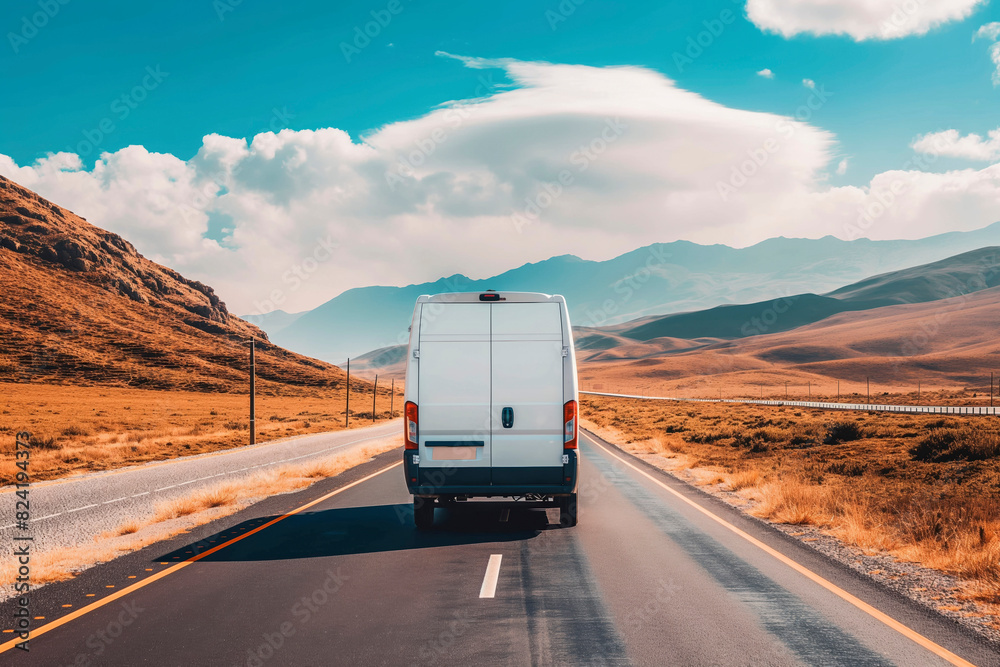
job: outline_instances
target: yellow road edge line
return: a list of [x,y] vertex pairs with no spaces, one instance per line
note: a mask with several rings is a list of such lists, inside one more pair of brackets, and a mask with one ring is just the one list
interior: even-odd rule
[[[394,468],[402,464],[401,460],[365,477],[294,509],[224,543],[216,546],[144,579],[47,624],[31,631],[30,640],[46,633],[133,592],[241,540],[261,531],[279,522]],[[23,640],[15,638],[0,645],[0,653],[10,650]]]
[[950,663],[962,667],[977,667],[972,663],[967,661],[853,595],[773,548],[742,530],[680,493],[652,475],[613,452],[593,438],[588,438],[591,442],[607,452],[612,457],[644,476],[717,523],[764,551],[778,560],[867,614]]

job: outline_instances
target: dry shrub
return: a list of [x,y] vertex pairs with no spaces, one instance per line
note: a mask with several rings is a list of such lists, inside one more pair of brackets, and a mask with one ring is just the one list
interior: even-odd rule
[[223,483],[193,493],[189,495],[160,504],[154,513],[153,522],[160,522],[186,516],[209,509],[233,505],[242,497],[246,496],[246,480],[238,480]]
[[828,464],[825,468],[825,472],[850,477],[855,477],[863,475],[867,469],[867,463],[862,461],[846,460],[848,461],[835,461]]
[[743,489],[758,487],[764,482],[764,478],[760,471],[754,468],[733,473],[729,478],[728,483],[730,490],[734,491],[739,491]]
[[933,430],[915,446],[909,450],[910,455],[917,461],[940,463],[960,460],[975,461],[991,459],[1000,456],[1000,432],[982,424],[969,424],[959,428],[941,428]]
[[162,522],[192,514],[197,511],[198,505],[196,499],[189,496],[180,498],[157,505],[152,522],[157,523]]
[[335,462],[325,460],[306,465],[299,474],[304,478],[311,479],[326,478],[338,474],[338,467]]
[[115,533],[120,536],[125,535],[133,534],[139,531],[142,526],[138,521],[130,521],[118,527]]
[[202,509],[215,508],[229,505],[235,502],[240,496],[240,489],[238,485],[234,483],[228,483],[217,487],[209,489],[199,494],[198,501]]
[[823,442],[829,445],[834,445],[846,442],[858,440],[864,437],[862,430],[858,423],[854,421],[840,421],[832,424],[828,427]]
[[752,453],[763,453],[769,451],[770,447],[769,440],[765,439],[767,436],[761,437],[760,433],[764,429],[759,429],[749,433],[739,433],[733,439],[732,446],[749,450]]
[[74,449],[68,449],[64,448],[55,452],[54,456],[57,461],[64,464],[71,464],[80,461],[79,452]]
[[761,488],[761,498],[759,503],[753,510],[754,514],[778,523],[801,525],[827,525],[830,519],[831,499],[828,490],[821,486],[810,484],[799,479],[790,479],[771,483]]
[[685,438],[688,442],[702,444],[711,444],[721,440],[733,438],[734,434],[732,430],[728,429],[720,430],[705,430],[691,431]]
[[718,472],[709,470],[705,471],[698,470],[694,472],[695,483],[699,485],[709,485],[714,486],[726,483],[726,476]]
[[641,443],[635,443],[638,445],[645,445],[649,452],[651,453],[663,455],[669,455],[673,454],[671,447],[659,438],[655,437]]
[[913,543],[937,542],[945,545],[955,538],[959,527],[953,508],[940,508],[935,509],[915,502],[899,514],[896,525],[906,540]]
[[958,574],[967,578],[995,585],[1000,583],[1000,541],[993,540],[985,545],[973,544],[959,545],[953,558],[954,562],[953,568]]
[[769,427],[756,428],[751,434],[752,437],[760,441],[772,443],[787,440],[787,433],[783,429],[767,426]]
[[56,437],[48,434],[32,434],[29,438],[29,444],[34,449],[54,449],[58,447]]
[[849,544],[857,545],[868,554],[888,552],[899,547],[899,542],[882,519],[880,511],[862,497],[856,497],[850,500],[840,503],[833,521],[832,534]]

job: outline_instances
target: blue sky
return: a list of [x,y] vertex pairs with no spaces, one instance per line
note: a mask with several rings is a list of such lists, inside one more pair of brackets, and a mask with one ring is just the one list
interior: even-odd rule
[[[1000,5],[985,5],[967,19],[943,26],[922,37],[858,43],[844,36],[786,38],[763,32],[744,18],[742,2],[584,2],[556,23],[546,11],[558,12],[559,2],[464,3],[401,1],[402,11],[349,64],[338,45],[353,40],[354,28],[372,20],[370,11],[385,11],[386,2],[244,2],[231,6],[205,1],[175,3],[73,2],[68,3],[26,44],[0,50],[7,94],[0,111],[5,131],[0,149],[23,165],[47,153],[76,148],[110,111],[110,102],[140,83],[146,67],[159,65],[170,76],[100,144],[100,150],[114,151],[132,143],[185,158],[193,156],[207,133],[247,138],[271,125],[275,110],[286,110],[290,129],[340,128],[355,136],[385,124],[422,115],[439,103],[475,96],[481,74],[434,55],[437,50],[478,57],[595,65],[641,65],[662,72],[683,87],[729,106],[792,115],[805,98],[801,79],[810,78],[833,92],[832,100],[811,121],[837,134],[843,154],[852,156],[853,167],[843,181],[861,183],[877,172],[902,165],[910,155],[909,142],[918,134],[950,128],[982,134],[998,125],[1000,94],[989,82],[993,69],[984,44],[970,39],[979,25],[1000,19]],[[725,10],[737,17],[693,62],[677,64],[674,57]],[[21,18],[40,10],[36,1],[5,2],[4,27],[17,33]],[[765,67],[776,72],[773,81],[754,75]]]
[[[425,189],[380,218],[393,220],[376,235],[423,227],[466,246],[487,234],[485,216],[515,222],[520,209],[530,210],[534,193],[557,176],[567,146],[559,143],[546,158],[529,154],[549,137],[539,124],[491,143],[514,118],[523,121],[512,87],[546,90],[519,103],[537,105],[536,119],[591,113],[598,129],[603,111],[561,106],[580,74],[633,105],[623,111],[643,118],[641,88],[663,86],[662,107],[693,92],[708,109],[726,108],[700,151],[675,154],[668,144],[640,159],[624,140],[615,149],[632,153],[630,165],[649,161],[628,186],[648,179],[649,190],[631,199],[630,216],[660,220],[598,230],[600,221],[581,221],[576,245],[558,246],[573,207],[593,209],[591,197],[623,191],[608,167],[577,174],[558,203],[532,219],[532,236],[497,252],[453,261],[445,254],[396,270],[408,250],[383,242],[378,254],[358,250],[345,230],[367,225],[360,201],[329,219],[284,223],[282,241],[297,238],[253,294],[264,293],[314,250],[323,234],[334,234],[343,253],[362,257],[349,274],[326,275],[326,287],[296,290],[289,303],[311,305],[355,284],[414,282],[454,272],[494,271],[566,251],[596,257],[661,239],[745,244],[776,234],[847,236],[858,206],[868,206],[881,177],[895,170],[954,172],[980,190],[1000,146],[982,144],[1000,126],[1000,89],[991,57],[996,35],[972,39],[980,28],[1000,20],[1000,3],[985,0],[925,0],[913,16],[903,13],[904,34],[893,40],[867,34],[861,0],[833,0],[841,13],[825,23],[788,0],[602,3],[597,1],[446,3],[419,0],[264,3],[259,0],[205,0],[178,3],[9,0],[0,13],[6,37],[0,49],[5,101],[0,105],[0,172],[133,239],[146,254],[225,287],[226,276],[212,274],[249,263],[255,201],[284,206],[275,215],[301,220],[294,207],[343,200],[343,191],[374,191],[374,184],[329,191],[335,172],[348,181],[363,173],[377,172],[363,153],[370,145],[391,164],[421,139],[418,130],[452,101],[488,111],[490,133],[479,116],[447,136],[450,161],[435,171],[404,175]],[[767,169],[798,187],[787,209],[763,209],[763,178],[729,198],[719,187],[734,157],[706,166],[703,193],[690,183],[662,201],[648,196],[659,181],[668,191],[684,174],[663,174],[655,161],[721,154],[712,137],[781,117],[796,118],[804,129]],[[932,200],[955,185],[914,177],[919,193],[861,235],[913,235],[946,231],[949,200]],[[285,180],[232,169],[233,163],[286,150],[321,167],[325,198],[296,178],[282,193],[261,184]],[[336,129],[346,132],[355,147],[283,132],[280,149],[227,144],[208,150],[205,136],[250,140],[267,131]],[[163,190],[158,199],[185,209],[183,218],[149,217],[120,204],[123,194],[156,190],[159,183],[187,183],[185,192]],[[924,134],[951,131],[959,138],[975,133],[971,149],[955,145],[955,136],[930,167],[913,166],[913,143]],[[996,198],[956,203],[966,226],[982,226]],[[646,146],[684,126],[675,118],[624,136]],[[685,205],[704,194],[728,205],[709,220]],[[343,45],[381,16],[376,36],[345,58]],[[855,197],[813,226],[801,224],[803,210],[837,208],[839,198]],[[469,160],[490,161],[503,151],[508,162],[489,165],[485,176]],[[604,72],[639,72],[642,76],[620,85]],[[435,176],[463,184],[447,193],[436,190]],[[506,178],[511,174],[540,174],[531,185]],[[798,227],[759,221],[795,215]],[[457,156],[458,135],[479,137]],[[246,310],[252,295],[229,296]],[[42,167],[47,155],[74,153]],[[229,289],[238,294],[247,276],[235,279]],[[801,116],[820,90],[823,102]],[[745,139],[751,152],[765,135]],[[729,217],[737,232],[729,234],[723,220]]]

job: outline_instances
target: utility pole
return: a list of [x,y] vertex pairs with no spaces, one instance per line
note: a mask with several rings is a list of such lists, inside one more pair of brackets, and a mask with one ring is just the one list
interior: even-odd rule
[[994,379],[994,372],[991,372],[990,393],[990,407],[993,407],[993,401]]
[[869,405],[871,404],[870,393],[870,378],[866,376],[867,396],[867,401]]
[[921,384],[919,380],[918,381],[918,397],[917,395],[918,400],[920,399],[921,391]]
[[840,399],[840,382],[838,378],[837,383],[837,400],[839,403]]
[[255,339],[251,336],[250,345],[250,407],[249,430],[250,434],[249,441],[249,445],[254,445],[256,441],[255,422]]
[[376,420],[376,408],[377,388],[378,376],[376,373],[373,388],[373,399],[372,420],[373,425]]
[[390,419],[394,417],[393,404],[394,406],[394,378],[392,378],[391,381],[390,404]]
[[345,428],[349,426],[349,407],[350,385],[350,360],[348,357],[347,362],[346,396],[345,411]]
[[785,395],[786,401],[788,398],[788,381],[785,381]]
[[811,381],[809,381],[808,384],[808,395],[811,399]]

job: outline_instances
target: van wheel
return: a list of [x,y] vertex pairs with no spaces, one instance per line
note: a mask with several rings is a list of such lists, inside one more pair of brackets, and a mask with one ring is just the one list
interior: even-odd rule
[[433,498],[428,498],[414,497],[414,521],[417,528],[423,530],[431,528],[433,524],[435,504]]
[[572,527],[577,525],[578,521],[578,508],[577,493],[561,497],[559,501],[560,517],[560,525],[564,527]]

